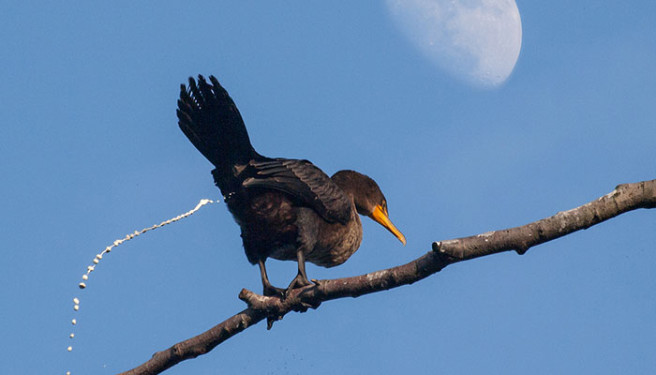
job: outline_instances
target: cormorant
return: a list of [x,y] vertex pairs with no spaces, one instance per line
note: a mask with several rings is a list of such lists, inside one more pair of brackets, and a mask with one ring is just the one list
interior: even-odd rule
[[209,83],[199,74],[197,83],[191,76],[187,87],[182,83],[177,112],[180,128],[192,143],[215,167],[212,174],[235,221],[239,224],[247,258],[253,264],[259,265],[265,296],[284,296],[286,291],[273,287],[269,281],[265,266],[266,258],[298,261],[298,273],[287,289],[311,285],[305,271],[305,260],[328,268],[344,263],[358,248],[362,238],[362,229],[359,214],[368,216],[385,227],[405,245],[405,237],[389,220],[386,199],[373,179],[352,170],[342,170],[330,177],[307,160],[268,158],[257,153],[252,146],[244,123],[236,105],[214,76],[209,77]]

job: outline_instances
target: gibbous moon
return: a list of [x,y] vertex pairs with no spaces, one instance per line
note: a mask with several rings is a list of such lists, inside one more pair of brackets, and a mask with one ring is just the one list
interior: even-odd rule
[[387,7],[396,23],[416,46],[434,63],[454,76],[478,87],[492,88],[501,85],[511,74],[519,56],[522,38],[522,29],[520,16],[515,0],[387,0]]

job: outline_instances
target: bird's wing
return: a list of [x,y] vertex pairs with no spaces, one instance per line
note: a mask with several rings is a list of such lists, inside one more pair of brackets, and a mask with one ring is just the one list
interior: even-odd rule
[[245,164],[253,157],[257,155],[252,147],[242,118],[235,104],[226,91],[214,76],[209,76],[210,82],[209,84],[203,76],[199,75],[197,84],[193,78],[189,78],[188,89],[182,84],[178,104],[177,114],[179,126],[184,133],[196,148],[211,162],[221,170],[227,170],[237,164]]
[[279,158],[260,161],[250,161],[248,168],[253,168],[248,177],[242,183],[245,188],[261,187],[279,190],[291,195],[313,209],[328,222],[339,222],[345,224],[350,220],[352,204],[349,198],[326,174],[307,160],[283,159]]

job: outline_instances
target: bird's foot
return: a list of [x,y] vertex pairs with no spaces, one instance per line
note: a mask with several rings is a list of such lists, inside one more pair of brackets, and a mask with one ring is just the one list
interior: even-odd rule
[[277,297],[284,300],[285,296],[286,296],[287,290],[275,287],[269,284],[270,285],[264,285],[263,288],[263,295],[269,297]]
[[291,291],[293,289],[302,288],[311,285],[313,285],[306,277],[299,273],[292,281],[289,286],[288,285],[287,291]]

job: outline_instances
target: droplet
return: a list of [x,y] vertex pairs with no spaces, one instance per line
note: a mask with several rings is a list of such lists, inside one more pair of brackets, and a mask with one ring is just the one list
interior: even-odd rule
[[[95,255],[93,260],[93,264],[87,267],[87,272],[81,276],[84,282],[80,282],[78,285],[80,289],[84,289],[87,287],[86,282],[89,278],[90,273],[94,271],[96,266],[103,257],[103,256],[111,251],[115,247],[133,238],[151,230],[156,229],[165,225],[187,217],[197,211],[203,205],[209,203],[213,203],[213,201],[204,198],[194,209],[185,213],[163,222],[141,230],[142,231],[137,230],[121,239],[116,239],[112,244],[108,246],[101,252]],[[79,310],[80,301],[78,297],[73,298],[74,305],[73,307],[75,311]],[[72,325],[77,325],[76,318],[71,320]],[[74,333],[70,333],[69,338],[74,339]],[[68,352],[72,351],[72,345],[67,348]],[[70,370],[65,374],[70,375]]]

